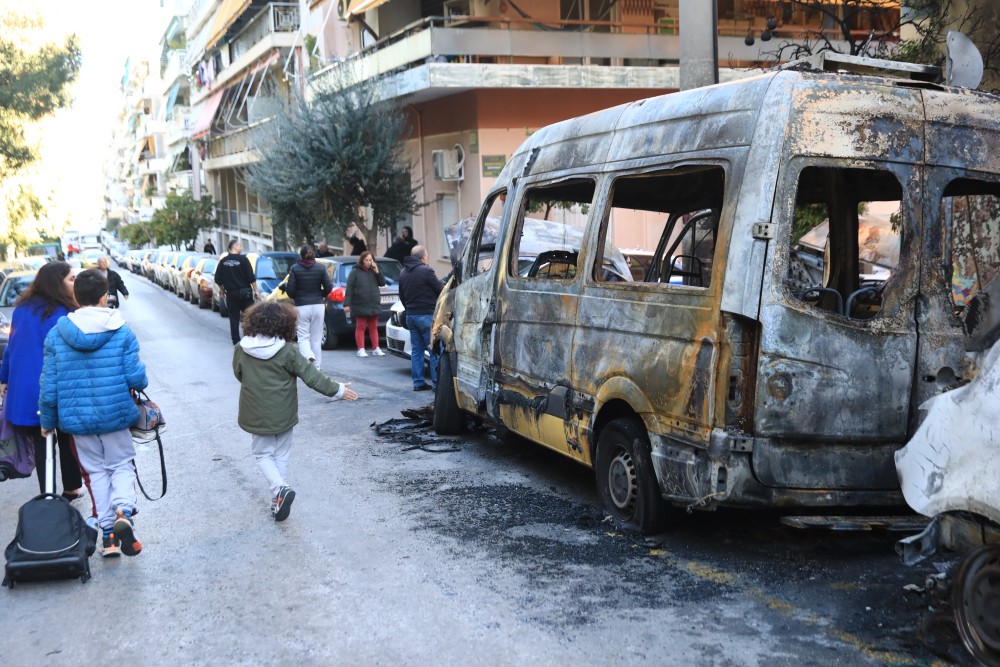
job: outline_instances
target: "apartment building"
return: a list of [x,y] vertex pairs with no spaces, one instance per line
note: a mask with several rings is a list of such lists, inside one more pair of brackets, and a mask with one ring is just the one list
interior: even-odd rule
[[108,185],[106,209],[107,217],[118,217],[125,225],[151,220],[154,211],[163,206],[166,193],[165,175],[168,165],[165,156],[165,127],[161,115],[163,96],[159,74],[159,64],[149,59],[130,59],[125,63],[122,81],[123,105],[119,117],[118,130],[113,138],[111,156],[107,164],[107,179]]
[[[194,0],[183,19],[189,107],[178,106],[180,91],[168,106],[190,113],[189,163],[173,162],[172,170],[190,166],[191,189],[208,191],[218,204],[219,222],[209,235],[218,248],[237,236],[249,250],[283,247],[299,240],[274,238],[268,204],[245,186],[245,167],[257,158],[255,138],[278,107],[296,95],[344,80],[339,71],[346,67],[354,80],[378,79],[383,96],[397,102],[412,128],[404,151],[421,206],[411,219],[399,220],[396,227],[411,226],[417,239],[428,247],[441,275],[450,269],[446,229],[476,212],[483,196],[515,148],[537,128],[559,120],[680,88],[680,0],[299,0],[295,2],[264,2],[260,0]],[[747,75],[747,68],[765,61],[779,39],[793,39],[830,22],[823,12],[805,10],[789,2],[754,0],[718,0],[718,49],[721,81]],[[866,32],[893,19],[891,8],[859,17],[853,29]],[[384,252],[392,235],[368,231],[369,246]]]

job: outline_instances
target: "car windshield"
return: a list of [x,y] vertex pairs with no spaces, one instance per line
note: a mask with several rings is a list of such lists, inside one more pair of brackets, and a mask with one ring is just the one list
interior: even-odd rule
[[18,276],[9,278],[5,280],[0,288],[0,307],[8,307],[13,306],[17,298],[32,281],[35,276]]
[[[397,261],[377,259],[376,261],[380,272],[385,279],[387,285],[397,285],[401,270],[401,266]],[[340,275],[339,282],[346,284],[347,279],[351,271],[357,266],[356,262],[341,264],[339,273]]]
[[213,273],[217,265],[218,260],[213,258],[206,260],[202,267],[201,271],[204,275],[204,273]]

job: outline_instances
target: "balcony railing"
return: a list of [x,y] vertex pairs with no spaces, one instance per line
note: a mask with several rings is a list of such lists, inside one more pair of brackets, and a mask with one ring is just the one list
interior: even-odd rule
[[228,132],[224,135],[213,138],[209,143],[208,150],[208,158],[220,158],[250,151],[256,148],[259,144],[266,121],[262,121],[251,125]]
[[229,44],[230,62],[235,62],[255,45],[272,33],[289,33],[296,32],[299,28],[299,8],[297,3],[270,3],[254,17],[250,21],[243,29]]
[[[475,16],[471,17],[427,17],[415,22],[317,73],[312,80],[319,84],[341,80],[334,73],[347,66],[349,72],[348,81],[361,81],[384,76],[429,63],[628,66],[635,67],[657,67],[679,63],[680,56],[680,26],[676,20],[639,23],[603,21],[550,21]],[[758,26],[752,21],[737,22],[720,20],[718,43],[719,56],[732,67],[742,67],[767,59],[764,54],[775,49],[778,40],[816,39],[822,28],[805,25],[781,25],[774,31],[775,41],[768,44],[747,45],[743,42],[747,32]],[[844,47],[839,31],[822,32],[833,45]]]

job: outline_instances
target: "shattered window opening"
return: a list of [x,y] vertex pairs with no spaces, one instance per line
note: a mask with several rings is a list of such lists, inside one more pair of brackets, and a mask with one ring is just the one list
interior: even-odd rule
[[[603,282],[639,282],[705,288],[710,287],[718,227],[724,197],[725,171],[722,167],[702,165],[621,177],[614,181],[610,207],[601,234],[602,263],[595,266],[594,279]],[[624,250],[626,256],[634,252],[652,254],[645,272],[617,270],[615,257],[622,252],[618,248],[634,246],[636,250]],[[641,248],[656,248],[652,252]]]
[[497,239],[502,211],[507,195],[506,189],[495,194],[489,201],[489,206],[483,208],[485,213],[481,214],[471,240],[473,248],[478,248],[476,253],[470,255],[469,277],[488,272],[493,265],[497,243]]
[[882,310],[886,290],[898,265],[903,229],[901,215],[902,188],[892,172],[874,169],[809,166],[803,169],[799,176],[791,238],[786,284],[796,298],[816,308],[855,320],[870,320]]
[[1000,184],[961,178],[951,181],[946,188],[941,202],[940,213],[943,222],[942,229],[951,229],[950,276],[952,301],[956,308],[962,309],[985,287],[995,280],[1000,270]]
[[576,277],[580,251],[589,211],[597,186],[592,179],[575,179],[528,188],[523,196],[508,269],[509,274],[535,280],[570,280]]

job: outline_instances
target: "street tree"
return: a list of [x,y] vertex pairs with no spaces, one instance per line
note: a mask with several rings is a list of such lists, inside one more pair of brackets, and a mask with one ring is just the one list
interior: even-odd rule
[[10,249],[24,247],[38,236],[29,229],[30,221],[38,219],[44,212],[43,204],[29,187],[14,181],[14,177],[37,158],[37,152],[28,139],[27,130],[31,124],[70,104],[70,85],[77,79],[81,63],[80,52],[75,36],[68,36],[61,44],[47,43],[37,47],[31,40],[41,32],[42,24],[40,20],[4,8],[0,10],[0,194],[5,204],[0,210],[0,254],[5,257]]
[[189,190],[179,191],[173,191],[167,194],[164,207],[154,213],[148,227],[149,235],[160,244],[186,246],[193,243],[200,231],[210,227],[214,220],[214,202],[210,195],[204,194],[196,201]]
[[341,80],[338,84],[317,92],[309,104],[300,98],[268,123],[258,146],[260,160],[247,169],[247,184],[271,205],[275,238],[285,238],[294,243],[342,236],[352,223],[363,223],[367,211],[371,211],[370,225],[376,232],[394,228],[395,223],[416,211],[415,189],[411,186],[410,166],[403,157],[403,143],[408,131],[405,114],[393,104],[379,100],[377,83],[352,83]]
[[78,76],[81,64],[81,53],[75,36],[68,36],[61,44],[47,43],[37,47],[31,47],[30,37],[42,28],[41,20],[9,11],[0,12],[0,119],[0,183],[38,158],[37,153],[26,137],[26,126],[71,103],[70,88]]
[[[829,51],[859,56],[942,66],[946,57],[944,47],[949,29],[965,33],[977,45],[983,57],[985,72],[995,78],[1000,74],[1000,32],[996,28],[995,18],[984,3],[978,4],[955,0],[846,0],[835,3],[824,0],[789,0],[782,5],[789,8],[796,6],[821,19],[816,28],[807,30],[802,38],[777,42],[775,49],[766,53],[769,63],[790,61]],[[769,17],[762,39],[770,39],[773,31],[780,30],[779,17]],[[866,32],[855,30],[865,17],[871,27]],[[752,43],[755,37],[748,33],[747,42]]]

